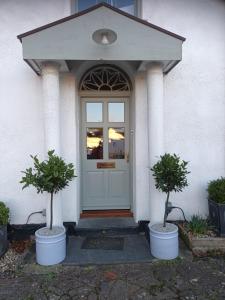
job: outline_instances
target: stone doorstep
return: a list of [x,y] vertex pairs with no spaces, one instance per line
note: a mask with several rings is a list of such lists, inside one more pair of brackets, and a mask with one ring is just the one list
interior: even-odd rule
[[100,235],[98,236],[105,235],[118,235],[137,234],[144,231],[143,221],[139,222],[140,223],[135,223],[133,218],[95,218],[89,219],[91,218],[87,218],[85,219],[81,219],[78,224],[75,228],[75,236],[87,236]]
[[80,219],[76,227],[76,230],[83,229],[90,229],[88,230],[96,229],[100,230],[101,229],[114,229],[133,228],[137,228],[138,226],[137,222],[136,224],[133,218],[125,217],[119,217],[115,218],[111,217],[100,218],[96,217],[94,218],[84,218]]

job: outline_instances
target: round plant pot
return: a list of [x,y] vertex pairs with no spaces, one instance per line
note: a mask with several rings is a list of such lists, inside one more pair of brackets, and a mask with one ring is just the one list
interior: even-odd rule
[[178,227],[175,225],[170,223],[166,223],[166,227],[163,227],[163,224],[159,224],[149,225],[150,233],[150,244],[151,254],[155,257],[161,259],[168,260],[175,259],[178,255],[179,250],[178,243]]
[[37,263],[44,266],[57,264],[61,262],[65,259],[66,253],[66,231],[64,227],[53,227],[51,231],[48,227],[43,227],[35,232],[36,242],[36,257]]

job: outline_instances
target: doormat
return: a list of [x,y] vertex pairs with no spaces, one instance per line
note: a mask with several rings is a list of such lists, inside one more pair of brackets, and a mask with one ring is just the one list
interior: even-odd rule
[[90,249],[109,250],[123,250],[124,244],[124,238],[122,237],[117,238],[113,237],[87,237],[83,242],[81,248],[82,249]]

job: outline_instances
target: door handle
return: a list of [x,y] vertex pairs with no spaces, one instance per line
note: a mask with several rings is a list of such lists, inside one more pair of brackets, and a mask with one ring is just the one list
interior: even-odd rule
[[129,154],[130,153],[126,152],[125,157],[126,162],[129,163]]

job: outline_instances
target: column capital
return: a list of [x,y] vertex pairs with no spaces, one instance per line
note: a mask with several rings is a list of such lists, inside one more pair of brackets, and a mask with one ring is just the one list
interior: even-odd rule
[[152,62],[148,62],[146,65],[146,69],[147,71],[158,72],[162,72],[163,67],[163,63],[161,62],[156,61],[154,62],[153,60]]
[[56,61],[44,61],[41,63],[42,73],[55,73],[56,71],[58,72],[60,68],[60,63]]

